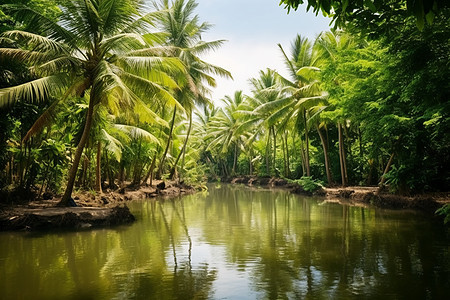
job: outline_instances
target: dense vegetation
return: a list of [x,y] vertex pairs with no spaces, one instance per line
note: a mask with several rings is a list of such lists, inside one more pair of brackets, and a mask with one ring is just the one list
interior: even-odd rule
[[449,98],[450,42],[449,11],[446,6],[434,11],[426,26],[417,26],[417,16],[400,14],[402,21],[400,25],[370,34],[355,23],[338,22],[340,29],[322,33],[313,41],[299,35],[294,37],[290,50],[278,44],[290,76],[282,76],[277,70],[261,69],[259,77],[250,79],[251,93],[245,96],[242,91],[231,92],[218,107],[209,98],[209,89],[215,86],[215,76],[232,77],[227,70],[202,60],[202,54],[219,48],[223,41],[202,41],[201,34],[212,27],[207,23],[200,23],[194,0],[164,0],[146,7],[138,0],[98,0],[76,1],[22,0],[0,6],[0,63],[1,67],[0,82],[0,185],[4,191],[33,191],[40,197],[47,191],[64,193],[62,204],[68,203],[74,187],[102,192],[102,187],[114,188],[127,182],[137,185],[152,183],[153,178],[171,178],[191,183],[240,175],[280,176],[308,183],[375,185],[387,183],[392,191],[406,193],[447,190],[450,179],[450,105]]

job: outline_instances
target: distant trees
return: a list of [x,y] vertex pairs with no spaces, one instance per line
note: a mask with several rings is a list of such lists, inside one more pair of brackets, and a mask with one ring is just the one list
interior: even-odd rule
[[[245,161],[253,161],[257,175],[277,175],[278,170],[284,170],[283,176],[294,179],[305,176],[327,181],[331,185],[336,179],[344,186],[348,184],[388,184],[392,191],[406,194],[431,190],[446,190],[450,179],[449,142],[447,133],[450,129],[449,84],[449,41],[448,14],[439,14],[432,23],[419,32],[414,21],[410,19],[395,37],[381,38],[369,42],[342,30],[321,33],[312,43],[298,35],[294,40],[290,54],[280,46],[290,77],[285,78],[273,71],[261,72],[261,78],[251,79],[252,91],[232,114],[234,128],[246,128],[245,132],[253,137],[246,140],[246,149],[255,149],[250,158],[249,152],[241,152],[237,163],[243,165]],[[248,174],[248,168],[238,168],[238,174]],[[226,145],[220,142],[222,153],[227,153]],[[220,132],[216,131],[215,140],[221,140]],[[225,112],[235,105],[222,108]],[[210,149],[214,147],[214,143],[210,143]]]

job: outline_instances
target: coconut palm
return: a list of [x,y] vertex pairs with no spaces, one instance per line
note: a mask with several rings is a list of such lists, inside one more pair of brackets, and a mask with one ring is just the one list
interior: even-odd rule
[[[239,133],[247,132],[254,128],[253,136],[267,135],[267,144],[265,156],[266,158],[266,171],[268,175],[271,171],[275,167],[276,147],[276,127],[280,119],[281,114],[279,112],[280,105],[286,102],[286,95],[276,76],[277,73],[274,70],[268,69],[266,71],[260,70],[259,77],[250,79],[250,83],[252,87],[252,96],[247,98],[245,102],[240,106],[239,110],[235,113],[236,117],[240,118],[242,121],[237,131]],[[273,154],[272,159],[272,168],[270,166],[270,154]],[[255,139],[250,137],[249,142]],[[272,150],[272,140],[273,142],[273,153]]]
[[[176,92],[175,97],[183,107],[189,120],[189,124],[183,146],[176,159],[172,168],[170,176],[173,177],[176,172],[176,167],[181,156],[185,152],[186,146],[192,127],[192,113],[195,105],[209,105],[210,101],[208,98],[209,91],[208,86],[215,87],[216,83],[212,75],[217,75],[231,78],[231,74],[223,68],[210,64],[202,60],[199,55],[218,48],[223,44],[224,40],[209,41],[207,42],[202,40],[201,35],[211,28],[211,24],[206,22],[200,23],[198,15],[195,15],[195,10],[198,5],[194,0],[175,0],[169,3],[169,0],[163,0],[159,3],[153,3],[159,12],[156,16],[157,22],[159,27],[165,35],[164,45],[172,48],[173,52],[172,55],[178,58],[184,63],[186,70],[182,77],[178,78],[180,89]],[[160,161],[159,173],[163,173],[166,156],[172,139],[174,124],[178,108],[174,107],[166,148]]]
[[234,175],[236,171],[237,161],[240,146],[243,142],[244,133],[239,131],[240,124],[235,114],[245,99],[244,94],[240,91],[236,91],[233,97],[227,95],[221,100],[225,105],[225,107],[221,109],[209,120],[208,125],[207,134],[205,138],[206,140],[210,140],[207,150],[216,149],[220,156],[226,155],[232,148],[233,158],[232,174]]
[[314,107],[322,103],[327,95],[320,88],[319,82],[317,74],[320,70],[319,67],[321,57],[311,42],[306,38],[297,35],[294,41],[291,45],[291,57],[287,55],[282,46],[277,44],[282,52],[287,68],[290,74],[290,80],[279,75],[280,80],[292,97],[286,100],[282,109],[280,109],[280,113],[286,113],[283,124],[287,124],[292,118],[296,118],[298,127],[304,130],[305,150],[303,147],[303,143],[301,143],[301,150],[307,177],[310,176],[309,149],[309,136],[308,134],[310,127],[307,120],[310,116],[310,110]]
[[[319,65],[324,66],[336,64],[339,56],[347,51],[356,49],[358,46],[356,40],[347,33],[342,31],[328,31],[320,34],[316,41],[315,49],[320,57]],[[342,113],[340,99],[330,99],[330,102],[334,109],[334,111],[328,113],[328,115],[332,115],[334,120],[337,124],[339,145],[339,158],[340,164],[342,185],[346,186],[348,181],[347,168],[343,131],[346,129],[347,119]],[[342,79],[338,78],[333,78],[334,86],[338,86]]]
[[16,86],[0,90],[0,106],[5,106],[20,101],[41,102],[53,96],[57,99],[30,130],[30,134],[36,131],[51,118],[51,113],[59,103],[72,95],[87,97],[89,102],[83,133],[77,147],[69,173],[67,186],[60,205],[68,205],[72,192],[77,170],[82,153],[91,131],[94,107],[98,105],[104,105],[114,112],[131,107],[138,101],[156,96],[175,105],[176,101],[163,86],[175,88],[177,84],[165,73],[175,69],[184,69],[178,59],[166,57],[156,57],[164,51],[162,47],[155,49],[155,35],[147,34],[151,28],[150,15],[143,14],[143,0],[69,0],[60,2],[61,13],[58,23],[48,19],[25,7],[10,7],[23,18],[34,19],[44,29],[41,35],[15,30],[4,33],[3,38],[16,41],[18,48],[0,48],[0,56],[27,62],[39,79]]

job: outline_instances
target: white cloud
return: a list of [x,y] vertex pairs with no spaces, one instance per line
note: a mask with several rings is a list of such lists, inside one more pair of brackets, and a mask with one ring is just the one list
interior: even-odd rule
[[226,0],[196,0],[199,4],[197,12],[202,20],[215,25],[211,30],[204,34],[203,39],[209,41],[222,39],[229,40],[222,47],[215,52],[202,57],[206,61],[224,68],[231,72],[234,80],[217,78],[217,87],[213,91],[212,98],[216,104],[220,106],[220,99],[227,95],[233,95],[236,90],[243,90],[246,94],[250,93],[248,80],[253,77],[258,77],[259,71],[268,68],[275,69],[284,75],[286,72],[281,53],[276,43],[281,43],[286,50],[290,48],[290,43],[297,33],[312,39],[320,32],[328,29],[329,19],[319,16],[317,17],[300,9],[287,15],[285,10],[278,6],[277,0]]
[[222,47],[219,51],[212,53],[205,57],[205,61],[223,67],[231,72],[234,80],[221,78],[217,78],[217,86],[213,92],[212,99],[217,103],[226,95],[231,95],[238,90],[243,90],[245,94],[250,94],[250,87],[247,81],[253,77],[258,77],[259,70],[264,70],[268,68],[275,69],[284,74],[284,65],[282,61],[281,53],[275,43],[271,43],[239,42],[230,41]]

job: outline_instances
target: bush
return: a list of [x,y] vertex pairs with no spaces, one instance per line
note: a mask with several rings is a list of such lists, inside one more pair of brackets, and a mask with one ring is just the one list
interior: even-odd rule
[[439,215],[444,216],[444,223],[446,224],[450,222],[450,203],[448,203],[446,204],[440,208],[436,210],[436,214]]
[[306,176],[304,176],[297,180],[294,180],[294,182],[300,185],[305,191],[309,192],[313,192],[318,190],[319,189],[323,188],[323,182],[319,180]]

